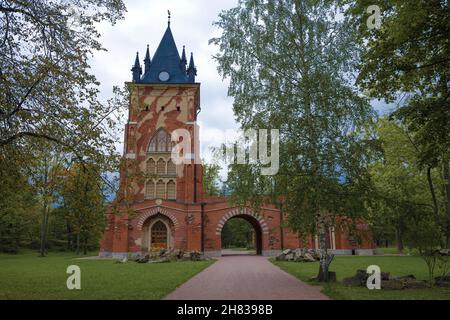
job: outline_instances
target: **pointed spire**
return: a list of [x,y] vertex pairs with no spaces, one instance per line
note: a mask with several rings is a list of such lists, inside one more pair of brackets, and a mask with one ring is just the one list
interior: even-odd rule
[[142,69],[140,65],[139,58],[139,54],[137,51],[135,62],[133,68],[131,69],[133,77],[133,82],[137,82],[136,83],[140,81],[140,76],[142,73]]
[[145,73],[148,73],[150,69],[151,63],[149,48],[149,45],[147,45],[146,55],[144,61],[145,69]]
[[191,55],[188,70],[187,68],[188,80],[190,82],[195,82],[195,76],[197,75],[197,71],[195,66],[193,57],[193,53],[191,51]]
[[183,72],[186,72],[187,61],[186,56],[185,50],[185,46],[183,46],[182,56],[180,62],[181,70],[182,68]]

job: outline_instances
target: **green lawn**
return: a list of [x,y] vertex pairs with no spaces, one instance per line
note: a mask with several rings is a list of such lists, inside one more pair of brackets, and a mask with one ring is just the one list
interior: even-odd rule
[[399,253],[396,247],[386,247],[382,248],[379,249],[382,249],[384,254],[397,254]]
[[[336,271],[338,282],[323,286],[323,292],[333,299],[350,299],[352,300],[361,299],[441,299],[450,300],[450,288],[411,289],[401,290],[371,290],[361,287],[353,287],[345,286],[339,283],[343,278],[355,275],[357,269],[365,269],[370,265],[377,265],[385,272],[389,272],[394,275],[401,275],[414,274],[418,279],[427,280],[427,269],[425,263],[420,257],[410,256],[372,256],[368,257],[356,256],[340,256],[335,258],[330,267],[330,271]],[[317,283],[309,282],[310,278],[317,275],[319,262],[305,263],[277,261],[271,261],[282,269],[302,280],[317,285]]]
[[[154,264],[139,264],[132,261],[125,264],[118,264],[111,260],[78,260],[76,255],[65,253],[51,253],[45,258],[38,257],[36,253],[25,253],[16,255],[0,254],[0,299],[134,299],[160,299],[193,276],[213,263],[213,261],[160,263]],[[81,270],[81,290],[68,290],[66,286],[67,277],[66,270],[69,265],[78,265]]]

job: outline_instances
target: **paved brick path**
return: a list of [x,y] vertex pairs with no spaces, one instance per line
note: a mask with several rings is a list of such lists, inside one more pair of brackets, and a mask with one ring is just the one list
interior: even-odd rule
[[320,292],[321,287],[308,285],[270,263],[265,257],[247,255],[249,256],[226,256],[222,257],[214,264],[195,276],[164,298],[174,300],[211,300],[215,299],[226,300],[261,300],[265,299],[270,300],[298,300],[302,299],[311,300],[323,300],[329,298]]

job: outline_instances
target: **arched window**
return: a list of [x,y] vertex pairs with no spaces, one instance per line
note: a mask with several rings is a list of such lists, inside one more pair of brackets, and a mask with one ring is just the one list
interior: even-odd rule
[[156,198],[159,199],[164,199],[166,198],[165,189],[165,183],[161,180],[159,180],[156,185]]
[[172,180],[170,180],[167,184],[167,198],[170,200],[175,200],[176,198],[176,185],[174,181]]
[[151,228],[151,247],[154,248],[166,248],[167,246],[167,233],[168,231],[166,225],[161,221],[156,221]]
[[150,142],[149,148],[149,152],[171,152],[172,148],[171,135],[164,130],[162,129],[158,131],[157,131],[155,135],[152,138]]
[[146,169],[146,171],[148,175],[152,175],[156,173],[156,165],[154,160],[153,159],[149,159],[147,162]]
[[170,175],[176,175],[176,166],[171,159],[170,159],[167,164],[167,174]]
[[152,180],[148,180],[146,183],[145,190],[145,198],[148,199],[154,199],[155,197],[155,185],[153,181]]
[[162,158],[158,160],[157,165],[157,174],[160,175],[165,175],[166,173],[166,163]]

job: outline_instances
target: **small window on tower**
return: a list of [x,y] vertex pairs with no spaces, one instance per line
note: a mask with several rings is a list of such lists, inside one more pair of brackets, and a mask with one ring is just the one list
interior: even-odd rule
[[156,198],[159,199],[166,199],[166,187],[165,183],[161,180],[159,180],[156,185]]
[[175,200],[176,198],[176,185],[174,181],[172,180],[170,180],[167,184],[167,198],[170,200]]

